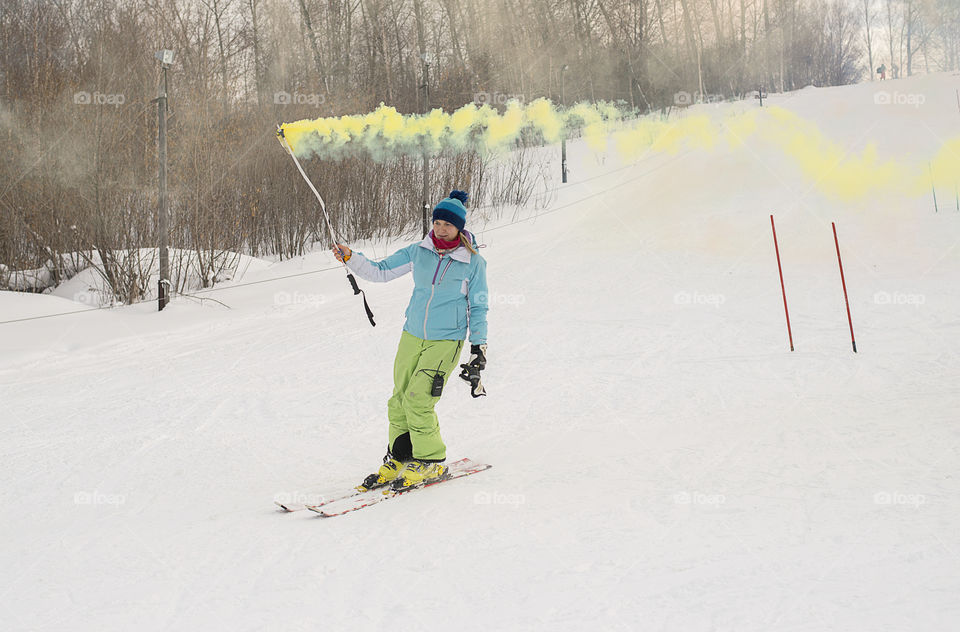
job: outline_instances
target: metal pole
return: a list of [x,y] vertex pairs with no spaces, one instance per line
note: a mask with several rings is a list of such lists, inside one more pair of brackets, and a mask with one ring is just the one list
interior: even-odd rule
[[852,323],[852,319],[847,291],[842,264],[836,228],[834,222],[831,223],[835,242],[842,284],[845,300],[848,319],[850,329],[852,348],[855,354],[857,351]]
[[428,186],[429,180],[429,157],[425,154],[422,161],[422,211],[423,233],[424,238],[430,231],[429,206],[427,199],[429,192]]
[[[567,161],[566,142],[565,129],[564,131],[561,143],[562,159],[562,183],[567,183]],[[561,67],[561,104],[565,109],[565,87],[564,74],[568,67],[566,64]]]
[[794,350],[794,345],[793,341],[786,296],[778,245],[774,222],[774,217],[772,214],[770,217],[777,260],[783,298],[790,348],[792,353]]
[[935,184],[933,179],[932,164],[928,162],[928,166],[931,178],[931,186],[933,195],[933,199],[935,208],[935,213],[938,212],[938,207],[935,189]]
[[163,82],[159,88],[158,103],[159,132],[158,137],[158,152],[159,206],[158,210],[159,218],[159,250],[160,266],[158,288],[158,296],[159,310],[163,310],[169,300],[170,283],[169,278],[168,243],[167,208],[167,185],[166,162],[167,157],[166,136],[167,108],[166,75],[167,67],[163,67]]
[[[423,156],[422,167],[422,211],[423,233],[424,238],[428,234],[430,229],[428,196],[429,194],[429,166],[430,160],[426,152]],[[424,112],[429,114],[430,108],[429,81],[429,63],[424,59],[423,68],[424,82],[423,86],[424,90],[425,104]]]

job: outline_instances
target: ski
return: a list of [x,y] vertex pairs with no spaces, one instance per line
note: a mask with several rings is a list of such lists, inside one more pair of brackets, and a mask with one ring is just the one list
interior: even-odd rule
[[[320,507],[356,496],[365,493],[369,490],[361,490],[354,488],[354,489],[337,494],[330,497],[323,496],[324,499],[320,502],[309,506]],[[275,501],[274,502],[281,512],[288,513],[304,510],[308,507],[308,503],[288,502]]]
[[[389,483],[383,485],[363,490],[359,489],[358,486],[342,492],[336,493],[330,496],[318,494],[311,496],[323,498],[321,502],[314,503],[286,501],[282,502],[277,500],[273,501],[280,513],[290,513],[304,510],[310,507],[316,508],[323,507],[338,502],[373,492],[382,492]],[[456,468],[463,466],[470,459],[462,459],[450,464],[451,472]],[[301,498],[307,496],[302,494]]]
[[366,489],[362,489],[358,486],[350,490],[335,494],[329,497],[321,495],[322,501],[314,504],[304,503],[284,502],[274,501],[281,513],[289,513],[304,510],[310,507],[322,507],[334,503],[372,492],[379,492],[389,485],[388,483]]
[[362,509],[396,497],[405,495],[411,492],[490,469],[491,465],[478,463],[466,458],[450,463],[450,468],[447,475],[440,479],[398,491],[390,489],[375,489],[354,494],[346,497],[315,505],[307,505],[306,508],[324,518],[336,517]]

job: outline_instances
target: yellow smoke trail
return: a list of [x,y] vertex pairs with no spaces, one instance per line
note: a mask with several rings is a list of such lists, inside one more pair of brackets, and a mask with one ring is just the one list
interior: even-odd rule
[[511,149],[520,139],[532,135],[548,143],[557,143],[568,129],[579,128],[590,149],[605,152],[609,139],[624,160],[634,160],[650,152],[677,152],[688,147],[706,151],[737,150],[748,144],[755,154],[762,147],[774,147],[791,159],[812,185],[826,195],[849,201],[873,194],[897,193],[914,196],[929,193],[932,185],[951,191],[956,187],[960,164],[960,137],[947,141],[929,163],[902,163],[891,160],[880,161],[876,147],[870,144],[857,153],[826,137],[814,123],[780,107],[767,107],[719,117],[697,112],[665,120],[650,116],[627,121],[613,104],[578,104],[562,111],[546,98],[527,103],[509,101],[502,113],[487,105],[468,104],[449,114],[437,108],[426,114],[401,115],[395,108],[383,105],[367,115],[318,118],[283,124],[283,132],[298,156],[334,159],[357,155],[362,151],[377,161],[405,155],[433,155],[445,150],[493,153]]
[[623,117],[614,106],[602,103],[595,105],[580,104],[564,112],[559,111],[548,99],[538,99],[527,104],[514,100],[507,103],[503,114],[488,105],[468,104],[449,114],[437,108],[426,114],[401,115],[395,108],[381,104],[374,112],[359,116],[330,117],[298,121],[282,125],[283,132],[298,157],[318,156],[322,158],[335,159],[358,154],[361,149],[378,161],[405,155],[433,155],[443,150],[497,152],[509,149],[526,133],[538,134],[546,143],[559,142],[566,127],[582,127],[584,135],[593,148],[603,148],[613,125]]
[[835,198],[850,201],[873,195],[901,194],[909,196],[928,195],[932,185],[947,191],[955,191],[960,170],[960,137],[947,141],[930,163],[881,161],[875,144],[869,144],[858,152],[824,136],[816,124],[790,111],[775,106],[728,116],[718,121],[705,114],[698,114],[670,121],[646,119],[613,135],[620,155],[629,160],[638,158],[648,152],[677,152],[684,148],[711,150],[727,149],[731,151],[750,145],[755,152],[764,146],[775,148],[790,159],[818,191]]
[[924,185],[923,189],[928,189],[930,183],[939,190],[953,191],[955,196],[958,194],[958,178],[960,178],[960,137],[956,137],[945,142],[936,156],[932,159],[929,171],[933,174],[927,177],[928,182],[918,183],[917,187]]
[[861,198],[871,191],[897,189],[902,190],[904,168],[891,161],[878,163],[876,146],[872,144],[866,146],[859,156],[849,151],[841,145],[823,136],[815,124],[781,108],[770,108],[759,132],[765,140],[780,148],[795,161],[803,173],[822,191],[840,199],[851,200]]

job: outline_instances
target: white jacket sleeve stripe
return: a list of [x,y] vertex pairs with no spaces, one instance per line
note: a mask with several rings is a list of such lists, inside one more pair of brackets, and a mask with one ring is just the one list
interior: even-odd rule
[[352,256],[347,262],[347,267],[362,279],[373,282],[387,282],[404,275],[412,270],[412,263],[408,247],[400,250],[381,261],[371,261],[361,253],[355,251]]

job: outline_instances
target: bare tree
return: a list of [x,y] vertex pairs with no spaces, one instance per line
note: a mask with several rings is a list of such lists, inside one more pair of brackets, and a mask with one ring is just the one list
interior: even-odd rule
[[306,4],[306,0],[298,0],[301,17],[313,57],[316,72],[321,81],[326,75],[315,31],[312,22],[309,11]]
[[873,57],[873,52],[871,36],[873,19],[871,12],[871,8],[872,0],[863,0],[864,28],[868,60],[868,71],[871,81],[875,79],[873,70],[874,66]]
[[[83,264],[100,268],[118,300],[137,300],[150,273],[148,256],[139,263],[125,252],[151,252],[156,246],[156,106],[151,104],[160,77],[152,54],[157,46],[177,50],[170,78],[175,117],[168,131],[172,245],[186,253],[181,262],[183,289],[216,282],[232,251],[295,257],[319,237],[320,215],[271,135],[276,122],[368,112],[384,101],[404,113],[421,112],[427,105],[454,110],[481,92],[559,98],[560,67],[564,67],[566,101],[607,100],[645,111],[671,107],[679,90],[741,95],[761,84],[785,89],[856,81],[861,39],[871,68],[889,52],[890,66],[957,68],[960,37],[960,4],[952,0],[860,0],[666,0],[288,0],[5,0],[0,6],[0,247],[5,278],[11,270],[52,266],[61,279]],[[522,189],[543,178],[469,154],[432,157],[425,176],[420,152],[415,156],[371,156],[362,153],[304,161],[325,193],[337,227],[355,238],[416,225],[426,182],[429,196],[456,182],[470,181],[477,202],[523,198]],[[285,91],[324,95],[322,101],[286,103],[270,97]],[[75,104],[74,95],[124,95],[125,103]]]

